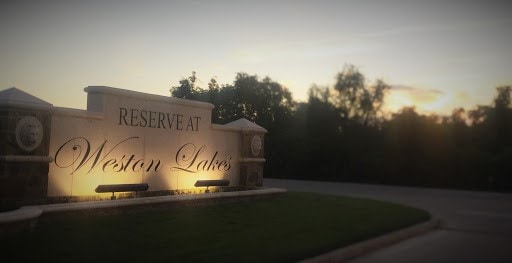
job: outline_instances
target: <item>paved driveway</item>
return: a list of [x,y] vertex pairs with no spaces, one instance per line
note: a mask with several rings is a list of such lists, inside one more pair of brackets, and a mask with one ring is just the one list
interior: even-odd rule
[[427,210],[436,218],[441,219],[441,228],[417,237],[412,238],[357,258],[351,261],[355,263],[368,262],[512,262],[512,194],[464,191],[407,187],[309,181],[270,179],[265,178],[263,186],[284,188],[290,190],[324,193],[376,199],[409,205]]

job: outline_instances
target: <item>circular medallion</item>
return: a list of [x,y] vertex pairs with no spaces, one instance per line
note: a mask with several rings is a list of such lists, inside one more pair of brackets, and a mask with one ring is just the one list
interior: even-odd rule
[[251,151],[254,156],[257,156],[260,152],[262,148],[262,141],[260,137],[261,136],[255,135],[252,137],[251,144]]
[[41,144],[43,136],[43,128],[41,122],[36,118],[32,116],[24,116],[18,123],[16,127],[16,131],[15,131],[17,143],[23,150],[27,151],[31,151],[37,148]]

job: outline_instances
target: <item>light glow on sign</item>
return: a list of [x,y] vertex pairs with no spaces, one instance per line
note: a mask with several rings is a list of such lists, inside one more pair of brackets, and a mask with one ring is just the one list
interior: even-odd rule
[[148,191],[168,191],[183,190],[195,192],[205,191],[200,187],[193,186],[197,180],[215,180],[220,179],[229,180],[231,185],[237,185],[239,180],[239,159],[241,147],[241,132],[232,127],[211,124],[211,107],[191,101],[171,100],[167,97],[163,97],[117,90],[112,88],[102,87],[90,90],[88,104],[97,111],[93,116],[88,113],[78,114],[76,110],[68,111],[60,109],[58,115],[52,119],[50,154],[54,160],[50,165],[48,196],[100,195],[94,191],[98,185],[109,184],[122,184],[147,183],[149,187]]

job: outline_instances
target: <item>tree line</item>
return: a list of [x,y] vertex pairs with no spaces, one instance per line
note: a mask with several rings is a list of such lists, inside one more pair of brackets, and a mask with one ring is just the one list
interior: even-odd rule
[[479,105],[473,109],[455,108],[451,115],[426,115],[417,113],[414,107],[405,107],[395,113],[386,114],[383,110],[384,99],[391,87],[380,79],[370,84],[361,72],[352,65],[346,65],[344,69],[335,76],[335,84],[331,87],[314,86],[310,88],[307,102],[297,103],[286,88],[268,77],[263,78],[245,73],[238,73],[232,84],[219,84],[213,77],[204,89],[198,86],[195,71],[188,78],[183,78],[170,91],[173,97],[209,102],[215,105],[212,115],[212,122],[223,124],[245,117],[269,130],[265,138],[265,177],[353,182],[494,191],[512,191],[512,110],[510,86],[497,87],[494,100],[487,105]]

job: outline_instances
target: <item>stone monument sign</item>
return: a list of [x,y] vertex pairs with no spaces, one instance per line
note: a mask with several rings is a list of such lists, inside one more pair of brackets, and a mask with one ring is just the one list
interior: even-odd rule
[[262,185],[264,157],[264,137],[266,130],[252,122],[242,119],[223,125],[211,123],[212,104],[101,86],[90,86],[84,89],[87,94],[87,110],[56,107],[51,104],[15,88],[0,91],[0,198],[28,199],[65,196],[89,196],[102,195],[94,191],[99,185],[134,184],[148,184],[148,191],[164,191],[186,189],[195,189],[194,184],[199,180],[228,180],[230,186],[258,187]]

